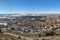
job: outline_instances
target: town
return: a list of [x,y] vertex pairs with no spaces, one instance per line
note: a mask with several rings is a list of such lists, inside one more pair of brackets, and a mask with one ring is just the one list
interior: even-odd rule
[[[17,15],[17,14],[14,15],[13,14],[10,14],[10,15],[2,15],[2,16],[0,16],[0,34],[2,33],[2,34],[4,34],[4,35],[10,35],[10,36],[14,36],[14,37],[21,38],[17,40],[53,40],[48,38],[48,39],[45,38],[40,38],[40,37],[47,37],[47,36],[50,37],[51,36],[51,38],[56,36],[60,36],[60,15],[34,15],[34,16],[33,15]],[[15,39],[11,38],[11,40],[15,40]],[[56,40],[60,40],[60,39],[56,39]],[[40,39],[39,38],[40,38]],[[8,40],[8,39],[7,39]],[[54,39],[53,39],[54,40]]]

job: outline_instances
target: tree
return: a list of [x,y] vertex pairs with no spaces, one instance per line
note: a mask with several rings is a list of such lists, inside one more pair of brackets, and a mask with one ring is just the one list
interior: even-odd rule
[[56,33],[53,31],[49,31],[51,32],[46,32],[46,36],[54,36]]
[[3,33],[1,29],[0,32],[1,33]]
[[39,34],[39,37],[41,37],[41,34]]
[[0,32],[2,32],[1,29]]
[[57,30],[59,28],[52,28],[52,30]]
[[11,40],[16,40],[13,38],[11,38]]
[[11,27],[11,30],[15,30],[15,28]]
[[21,39],[20,35],[18,38]]

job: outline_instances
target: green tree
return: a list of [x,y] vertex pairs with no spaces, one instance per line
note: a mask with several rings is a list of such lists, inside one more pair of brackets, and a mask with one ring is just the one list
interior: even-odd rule
[[49,31],[51,32],[46,32],[46,36],[54,36],[56,33],[53,31]]

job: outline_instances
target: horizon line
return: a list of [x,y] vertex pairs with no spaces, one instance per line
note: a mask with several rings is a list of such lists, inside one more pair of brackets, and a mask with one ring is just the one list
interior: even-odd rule
[[60,12],[56,12],[50,11],[45,12],[47,11],[44,11],[40,12],[0,12],[0,14],[33,14],[31,13],[36,14],[60,14]]

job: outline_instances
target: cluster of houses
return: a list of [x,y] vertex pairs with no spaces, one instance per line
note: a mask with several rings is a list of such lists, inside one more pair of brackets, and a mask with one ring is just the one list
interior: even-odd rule
[[5,18],[1,18],[0,21],[0,25],[2,25],[6,26],[11,23],[21,24],[20,23],[20,21],[15,19],[11,19]]
[[11,25],[16,24],[22,24],[20,22],[14,19],[2,18],[0,20],[0,29],[3,31],[11,30],[17,28],[17,26],[15,27],[11,27]]
[[[35,34],[43,32],[42,31],[55,30],[60,29],[56,26],[54,25],[49,27],[44,27],[40,28],[42,27],[38,28],[36,27],[38,26],[30,26],[32,27],[24,26],[20,27],[21,30],[19,30],[27,33]],[[4,25],[5,27],[9,25],[10,24],[22,24],[22,22],[17,19],[11,19],[3,18],[5,19],[0,19],[0,25]],[[18,30],[19,28],[15,25],[14,27],[10,26],[7,28],[7,29],[12,30],[10,29],[14,30]],[[46,20],[46,18],[39,18],[42,20]],[[1,29],[4,31],[6,31],[6,29],[6,28]],[[31,20],[36,20],[33,18],[31,18]],[[37,24],[37,23],[36,22],[36,24]],[[32,23],[32,25],[33,25],[33,24]]]
[[55,30],[53,31],[58,30],[58,28],[54,26],[52,26],[48,28],[37,28],[34,26],[33,25],[30,29],[30,27],[23,26],[21,27],[21,31],[22,31],[26,33],[28,33],[35,34],[40,33],[44,31],[48,31]]
[[43,31],[40,29],[38,29],[33,26],[31,27],[33,28],[31,28],[24,26],[20,28],[22,29],[21,30],[24,32],[34,34],[41,33]]

